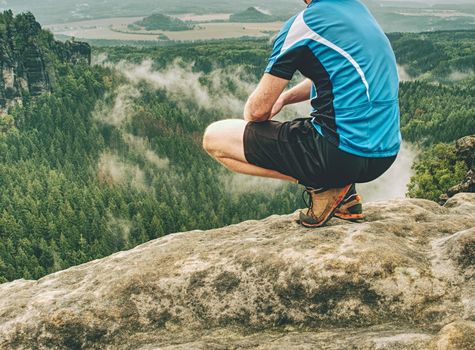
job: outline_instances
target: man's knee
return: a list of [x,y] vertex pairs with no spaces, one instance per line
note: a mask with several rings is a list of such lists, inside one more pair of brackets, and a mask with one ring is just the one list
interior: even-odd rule
[[234,119],[229,119],[216,122],[212,124],[207,128],[203,137],[203,147],[212,157],[219,158],[227,157],[240,159],[242,158],[243,136],[244,130],[247,124],[244,120]]
[[217,156],[220,148],[219,145],[222,141],[222,137],[219,131],[221,122],[215,122],[208,126],[203,136],[203,147],[206,152],[213,156]]

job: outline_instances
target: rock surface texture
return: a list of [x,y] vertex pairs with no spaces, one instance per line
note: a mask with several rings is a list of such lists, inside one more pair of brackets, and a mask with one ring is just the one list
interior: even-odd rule
[[50,275],[38,281],[21,280],[0,285],[0,349],[319,349],[470,350],[475,345],[475,194],[458,194],[449,200],[444,207],[426,200],[404,200],[367,204],[367,220],[361,223],[350,223],[332,218],[328,227],[312,230],[301,227],[295,223],[296,215],[274,216],[261,221],[250,221],[216,230],[179,233],[153,241],[129,251]]

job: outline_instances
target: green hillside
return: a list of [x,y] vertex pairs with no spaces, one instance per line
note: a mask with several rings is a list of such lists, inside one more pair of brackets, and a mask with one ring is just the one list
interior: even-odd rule
[[230,17],[230,22],[251,23],[270,22],[278,20],[273,16],[266,14],[262,12],[258,9],[254,7],[249,7],[244,11],[233,14]]
[[[23,95],[23,106],[12,107],[0,116],[0,183],[2,187],[0,202],[0,281],[37,278],[46,274],[111,254],[172,232],[218,227],[252,218],[262,218],[272,213],[286,213],[297,207],[298,198],[290,186],[275,187],[271,192],[253,191],[259,183],[242,192],[236,191],[246,180],[234,178],[206,155],[201,146],[201,134],[209,123],[222,117],[221,111],[198,105],[194,100],[168,96],[165,90],[151,89],[146,83],[136,87],[137,92],[127,91],[124,78],[117,71],[97,66],[77,65],[55,62],[57,74],[54,92],[32,97],[27,94]],[[235,49],[233,44],[213,47],[221,61],[238,63],[252,58],[253,43]],[[130,102],[130,118],[119,127],[106,119],[116,117],[119,100],[125,94]],[[239,93],[232,83],[232,74],[221,87]],[[46,52],[55,45],[50,36],[41,48]],[[195,52],[180,46],[189,61]],[[165,48],[154,55],[158,59],[170,52]],[[27,34],[31,17],[20,30]],[[124,60],[129,48],[120,48]],[[207,50],[204,44],[195,48],[202,52]]]
[[192,30],[194,27],[194,25],[185,22],[180,20],[180,19],[161,14],[153,14],[147,17],[140,21],[136,22],[132,25],[129,26],[129,29],[143,28],[147,30],[152,30],[175,31],[181,31]]

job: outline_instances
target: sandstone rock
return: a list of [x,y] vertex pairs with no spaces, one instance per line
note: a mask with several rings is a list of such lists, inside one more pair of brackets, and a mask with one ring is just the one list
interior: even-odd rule
[[444,327],[440,332],[438,337],[436,341],[436,349],[441,350],[466,350],[473,349],[475,344],[475,322],[468,321],[464,322],[458,321],[450,324]]
[[11,349],[269,349],[354,349],[435,350],[450,349],[467,350],[473,348],[475,312],[475,194],[458,194],[443,207],[426,200],[403,200],[367,204],[367,221],[355,224],[332,218],[328,227],[314,230],[306,229],[295,223],[296,215],[274,216],[261,221],[250,221],[219,229],[174,234],[112,256],[48,276],[37,281],[17,281],[0,285],[0,348]]
[[475,171],[475,135],[471,135],[458,140],[456,143],[456,149],[458,158],[459,157],[465,161],[467,165],[467,167],[473,171]]
[[64,51],[66,55],[65,59],[70,62],[74,64],[84,63],[85,64],[90,65],[91,63],[92,52],[91,47],[88,43],[84,42],[68,41],[64,44],[66,49]]
[[54,40],[53,36],[42,31],[40,25],[31,13],[22,14],[15,17],[10,10],[0,14],[0,22],[4,25],[0,26],[0,110],[16,105],[26,93],[35,96],[51,91],[55,88],[56,74],[55,64],[61,62],[69,62],[73,64],[91,64],[91,49],[89,44],[80,42],[68,42],[64,43]]
[[464,192],[475,193],[475,135],[471,135],[458,140],[456,143],[456,147],[457,157],[465,162],[469,170],[464,180],[459,184],[449,189],[446,195],[441,196],[441,201],[444,202],[449,198],[455,195],[455,194]]
[[24,64],[28,85],[28,90],[32,96],[37,96],[50,90],[51,86],[49,80],[49,76],[46,71],[45,57],[41,50],[39,46],[32,44],[25,51],[22,64]]

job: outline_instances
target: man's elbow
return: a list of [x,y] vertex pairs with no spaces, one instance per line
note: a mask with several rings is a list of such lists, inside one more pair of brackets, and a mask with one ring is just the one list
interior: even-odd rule
[[258,122],[262,122],[267,121],[270,117],[270,111],[262,111],[256,110],[253,110],[249,111],[245,117],[245,118],[247,121]]
[[258,122],[262,122],[267,120],[270,118],[271,110],[268,110],[263,106],[256,103],[252,96],[251,96],[246,104],[244,112],[244,119],[247,121]]

